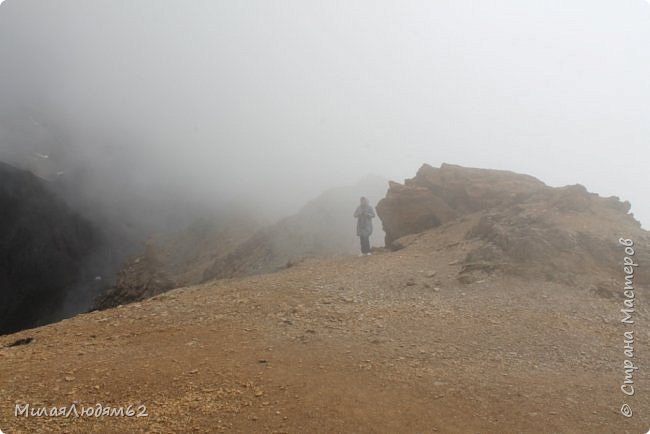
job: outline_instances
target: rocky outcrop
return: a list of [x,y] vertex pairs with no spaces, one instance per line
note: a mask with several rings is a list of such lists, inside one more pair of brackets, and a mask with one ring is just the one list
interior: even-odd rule
[[[561,281],[566,284],[576,284],[578,277],[602,273],[612,276],[619,276],[618,269],[622,256],[622,248],[616,241],[623,235],[636,238],[637,242],[647,244],[647,233],[641,229],[639,223],[629,214],[630,204],[614,197],[604,198],[588,192],[581,184],[559,188],[548,187],[508,206],[492,208],[481,214],[477,222],[466,235],[466,240],[475,241],[475,247],[468,252],[460,277],[461,281],[469,282],[478,277],[474,274],[486,265],[491,271],[501,270],[513,275],[519,275],[553,281]],[[639,251],[639,257],[647,254],[646,248]]]
[[414,178],[405,180],[404,185],[392,182],[385,198],[381,200],[377,206],[377,212],[382,221],[386,237],[385,242],[387,247],[393,247],[393,242],[402,236],[421,232],[457,218],[462,215],[511,203],[522,200],[526,196],[544,189],[545,185],[534,177],[507,171],[467,168],[443,163],[439,169],[425,164],[418,171]]
[[68,291],[77,285],[82,278],[86,258],[91,255],[98,246],[100,237],[91,224],[75,213],[62,201],[49,191],[46,182],[28,172],[0,163],[0,333],[8,333],[56,319],[56,315],[64,300]]
[[158,246],[153,239],[146,243],[144,254],[127,263],[118,274],[117,283],[100,294],[96,302],[96,308],[105,309],[145,299],[167,291],[176,287],[177,283],[170,277],[167,269],[169,262],[168,253]]
[[[532,177],[509,172],[480,169],[471,169],[443,164],[439,169],[424,165],[413,179],[407,180],[404,185],[391,183],[387,197],[376,207],[384,225],[387,245],[393,249],[400,249],[421,243],[422,234],[431,233],[432,238],[419,247],[439,252],[445,250],[445,246],[463,246],[464,258],[458,262],[458,279],[463,283],[482,281],[495,273],[501,272],[511,275],[576,285],[587,277],[600,282],[597,286],[597,294],[617,294],[616,277],[622,277],[621,263],[624,251],[617,241],[622,237],[635,239],[639,246],[636,257],[641,262],[650,262],[650,236],[630,214],[631,204],[614,197],[603,198],[579,185],[557,188],[549,187]],[[643,270],[638,273],[637,282],[650,282],[650,274]],[[446,239],[443,245],[438,244],[444,233],[455,233],[455,239]]]

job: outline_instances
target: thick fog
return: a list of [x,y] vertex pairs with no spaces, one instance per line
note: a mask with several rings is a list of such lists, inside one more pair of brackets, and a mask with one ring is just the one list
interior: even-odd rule
[[650,5],[644,1],[528,0],[466,1],[245,1],[5,0],[0,7],[0,158],[29,168],[50,177],[82,184],[87,195],[119,203],[124,196],[137,201],[159,198],[219,206],[234,201],[253,203],[273,217],[289,214],[327,187],[353,182],[370,173],[399,180],[412,176],[423,161],[437,166],[442,162],[530,173],[551,185],[581,183],[602,195],[617,195],[632,202],[635,215],[647,226],[650,218],[646,172],[650,157]]

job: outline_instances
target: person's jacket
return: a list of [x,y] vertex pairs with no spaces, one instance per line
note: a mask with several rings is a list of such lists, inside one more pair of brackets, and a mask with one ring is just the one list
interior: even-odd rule
[[375,216],[375,212],[371,206],[358,206],[354,213],[354,217],[357,218],[357,235],[359,236],[366,237],[370,236],[373,230],[372,225],[372,220]]

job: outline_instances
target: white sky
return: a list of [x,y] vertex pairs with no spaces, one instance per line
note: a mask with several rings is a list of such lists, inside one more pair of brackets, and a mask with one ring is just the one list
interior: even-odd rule
[[650,158],[650,6],[646,1],[528,0],[466,1],[243,1],[7,0],[0,8],[0,154],[26,150],[66,155],[62,159],[110,165],[147,185],[172,189],[208,199],[235,194],[293,209],[329,186],[351,182],[371,172],[398,180],[412,176],[423,162],[438,166],[442,162],[478,167],[505,169],[530,174],[553,186],[578,183],[604,196],[615,195],[632,202],[634,215],[648,226],[650,211],[646,173]]

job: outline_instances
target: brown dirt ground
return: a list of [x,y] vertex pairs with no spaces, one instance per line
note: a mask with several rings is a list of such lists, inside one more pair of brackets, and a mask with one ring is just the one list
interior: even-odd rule
[[[26,345],[0,349],[0,428],[6,433],[213,433],[217,432],[322,433],[645,433],[650,427],[650,313],[650,292],[638,290],[635,332],[636,395],[627,399],[621,392],[623,351],[620,298],[601,298],[586,287],[518,279],[497,274],[465,286],[456,279],[469,240],[438,249],[410,248],[396,252],[380,252],[374,256],[309,259],[281,272],[242,279],[218,281],[173,291],[139,303],[82,315],[52,325],[0,337],[0,347],[27,336],[35,340]],[[59,418],[14,416],[16,404],[63,407],[75,402],[79,408],[98,403],[111,407],[145,404],[148,417]],[[623,402],[629,403],[635,413],[629,420],[618,413]]]

